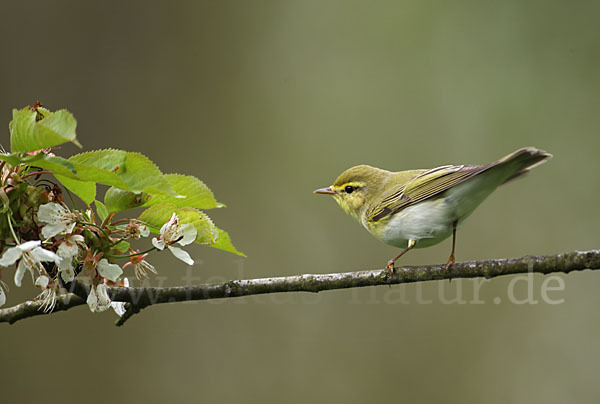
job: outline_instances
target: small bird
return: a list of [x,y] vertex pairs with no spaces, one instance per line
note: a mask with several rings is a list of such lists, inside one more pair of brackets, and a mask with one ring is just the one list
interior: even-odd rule
[[481,202],[499,186],[524,175],[531,169],[551,158],[551,154],[533,147],[526,147],[518,150],[494,162],[483,165],[446,165],[427,170],[423,169],[393,172],[366,165],[360,165],[350,168],[342,173],[331,186],[315,190],[314,193],[332,195],[338,204],[350,215],[356,219],[373,235],[380,240],[403,250],[388,262],[386,268],[394,272],[394,262],[411,249],[428,247],[439,243],[452,235],[452,250],[446,265],[447,271],[455,261],[455,252],[456,230]]

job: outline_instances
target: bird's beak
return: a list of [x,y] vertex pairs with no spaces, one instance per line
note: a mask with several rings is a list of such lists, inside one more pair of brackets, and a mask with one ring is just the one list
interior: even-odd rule
[[326,187],[328,188],[323,188],[315,190],[313,193],[318,194],[328,194],[332,195],[336,193],[335,192],[331,187]]

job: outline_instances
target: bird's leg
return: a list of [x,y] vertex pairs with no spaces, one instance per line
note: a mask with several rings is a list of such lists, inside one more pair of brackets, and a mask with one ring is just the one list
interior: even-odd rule
[[446,266],[446,271],[448,272],[450,268],[455,262],[455,257],[454,252],[455,254],[456,229],[458,221],[459,220],[457,220],[453,222],[452,241],[452,249],[450,257],[448,259]]
[[388,262],[386,269],[390,269],[393,275],[394,271],[394,264],[396,260],[397,260],[416,245],[416,240],[409,240],[408,243],[408,247],[403,250],[396,256],[390,260]]

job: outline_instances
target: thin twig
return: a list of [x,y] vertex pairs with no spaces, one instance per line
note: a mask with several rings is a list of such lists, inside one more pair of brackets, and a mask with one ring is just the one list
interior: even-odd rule
[[[460,262],[455,263],[448,272],[445,265],[413,266],[396,268],[394,275],[385,269],[326,274],[308,274],[292,276],[229,281],[224,283],[174,287],[110,287],[108,292],[113,301],[127,302],[125,314],[117,321],[116,325],[121,325],[145,307],[156,304],[247,296],[270,293],[297,292],[318,292],[328,290],[429,281],[446,279],[483,277],[488,278],[499,276],[532,272],[546,274],[557,272],[568,273],[572,271],[588,269],[600,269],[600,250],[579,251],[549,256],[529,256],[515,258]],[[41,304],[33,300],[7,309],[0,310],[0,322],[12,323],[18,320],[45,313],[38,310]],[[54,312],[65,310],[75,306],[85,304],[85,290],[80,287],[72,288],[77,295],[71,294],[60,297]]]

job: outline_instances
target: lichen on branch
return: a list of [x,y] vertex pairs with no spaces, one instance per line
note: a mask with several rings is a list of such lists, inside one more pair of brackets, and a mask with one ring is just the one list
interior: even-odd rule
[[[577,251],[547,256],[528,256],[514,258],[459,262],[455,263],[448,272],[445,265],[409,266],[396,268],[393,274],[388,269],[380,269],[350,272],[323,274],[313,274],[228,281],[223,283],[173,287],[108,287],[108,293],[113,301],[127,303],[125,314],[117,321],[117,325],[122,325],[132,316],[144,308],[157,304],[239,297],[272,293],[309,292],[365,287],[461,278],[492,278],[497,276],[530,273],[549,274],[559,272],[566,273],[588,269],[593,270],[600,270],[600,249],[589,251]],[[24,303],[11,308],[0,310],[0,322],[12,323],[25,318],[45,314],[39,310],[40,303],[34,301]],[[73,287],[73,293],[61,297],[57,303],[54,312],[66,310],[85,303],[85,287]]]

